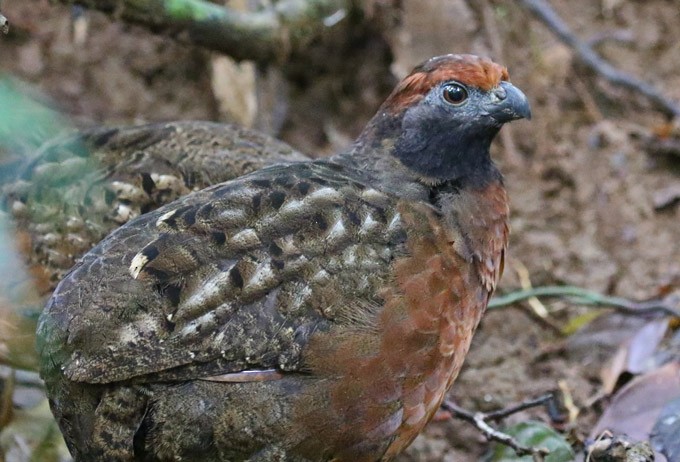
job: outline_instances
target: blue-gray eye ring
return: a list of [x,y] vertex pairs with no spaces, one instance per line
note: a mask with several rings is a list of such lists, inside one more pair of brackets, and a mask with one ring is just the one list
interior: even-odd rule
[[466,101],[468,97],[468,92],[466,88],[462,85],[457,83],[451,83],[443,86],[443,96],[446,101],[451,104],[455,106],[460,105]]

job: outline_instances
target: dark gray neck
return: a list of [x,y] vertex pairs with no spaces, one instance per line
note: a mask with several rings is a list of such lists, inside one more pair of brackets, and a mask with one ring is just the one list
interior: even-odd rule
[[477,135],[478,131],[463,127],[453,130],[449,127],[432,125],[411,129],[403,128],[402,117],[383,112],[375,116],[349,151],[335,156],[332,160],[359,170],[365,175],[380,183],[382,188],[392,191],[404,191],[397,195],[411,197],[415,194],[421,199],[424,194],[431,195],[433,189],[482,188],[492,182],[500,181],[501,175],[489,155],[489,147],[495,133],[487,133],[483,136]]

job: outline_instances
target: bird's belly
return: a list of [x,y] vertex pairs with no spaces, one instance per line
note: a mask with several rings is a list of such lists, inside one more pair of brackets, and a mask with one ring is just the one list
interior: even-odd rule
[[310,462],[324,459],[311,459],[294,455],[289,449],[297,444],[291,418],[291,409],[296,397],[306,389],[305,381],[292,375],[278,380],[261,382],[233,383],[213,382],[197,380],[177,385],[153,385],[151,405],[140,428],[142,433],[135,438],[144,442],[154,457],[160,460],[206,461],[226,461],[233,462],[245,460],[280,460],[284,462]]
[[403,410],[397,401],[372,405],[372,397],[362,396],[351,406],[338,407],[340,397],[329,394],[329,390],[341,390],[343,380],[291,374],[280,379],[262,382],[234,383],[195,381],[179,385],[154,386],[151,408],[141,426],[146,433],[137,438],[147,442],[155,457],[164,461],[178,456],[185,461],[264,461],[278,460],[284,462],[374,462],[385,460],[384,455],[403,419]]

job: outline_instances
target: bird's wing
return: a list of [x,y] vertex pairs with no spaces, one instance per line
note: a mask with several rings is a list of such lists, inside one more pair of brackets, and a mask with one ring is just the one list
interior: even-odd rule
[[169,122],[130,127],[88,129],[47,142],[15,177],[2,186],[2,200],[5,208],[13,214],[19,230],[25,233],[32,250],[29,261],[45,264],[55,280],[60,279],[64,272],[73,265],[75,258],[88,250],[118,226],[139,215],[155,209],[195,190],[235,178],[275,163],[306,160],[304,156],[284,143],[262,134],[234,126],[204,122]]
[[253,369],[299,370],[306,341],[315,330],[328,328],[335,323],[369,323],[368,317],[359,312],[375,303],[377,290],[387,282],[390,261],[402,250],[405,234],[392,197],[364,185],[355,175],[332,163],[316,162],[273,167],[188,196],[141,217],[120,228],[87,254],[59,285],[40,320],[39,335],[44,374],[57,367],[72,381],[104,383],[129,379],[146,380],[195,378]]

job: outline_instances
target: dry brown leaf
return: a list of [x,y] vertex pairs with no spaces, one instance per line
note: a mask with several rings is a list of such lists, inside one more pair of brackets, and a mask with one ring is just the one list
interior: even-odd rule
[[[220,113],[226,120],[235,122],[246,127],[252,127],[256,117],[257,111],[256,78],[256,68],[254,63],[250,61],[239,62],[225,55],[215,54],[211,60],[211,85]],[[229,8],[243,12],[248,11],[248,5],[246,0],[236,0],[229,2]]]
[[614,397],[610,405],[605,411],[591,432],[591,437],[594,438],[605,430],[609,430],[614,433],[624,433],[633,439],[641,441],[649,440],[651,432],[664,406],[671,401],[680,397],[680,361],[674,361],[634,379],[621,389]]
[[612,393],[615,389],[621,375],[627,372],[634,375],[641,374],[655,365],[651,363],[653,354],[662,340],[668,328],[668,319],[661,319],[652,321],[647,323],[625,342],[621,345],[609,364],[601,371],[601,377],[604,389],[607,394]]
[[610,361],[622,345],[626,342],[646,324],[642,318],[628,316],[616,313],[602,315],[582,327],[566,340],[566,347],[570,360],[575,361],[583,365],[593,379],[601,379],[601,371],[602,365]]
[[220,112],[226,119],[251,128],[255,120],[257,108],[256,87],[256,69],[254,63],[250,62],[239,63],[227,56],[216,55],[212,60],[212,75],[211,82],[214,94],[218,104]]

